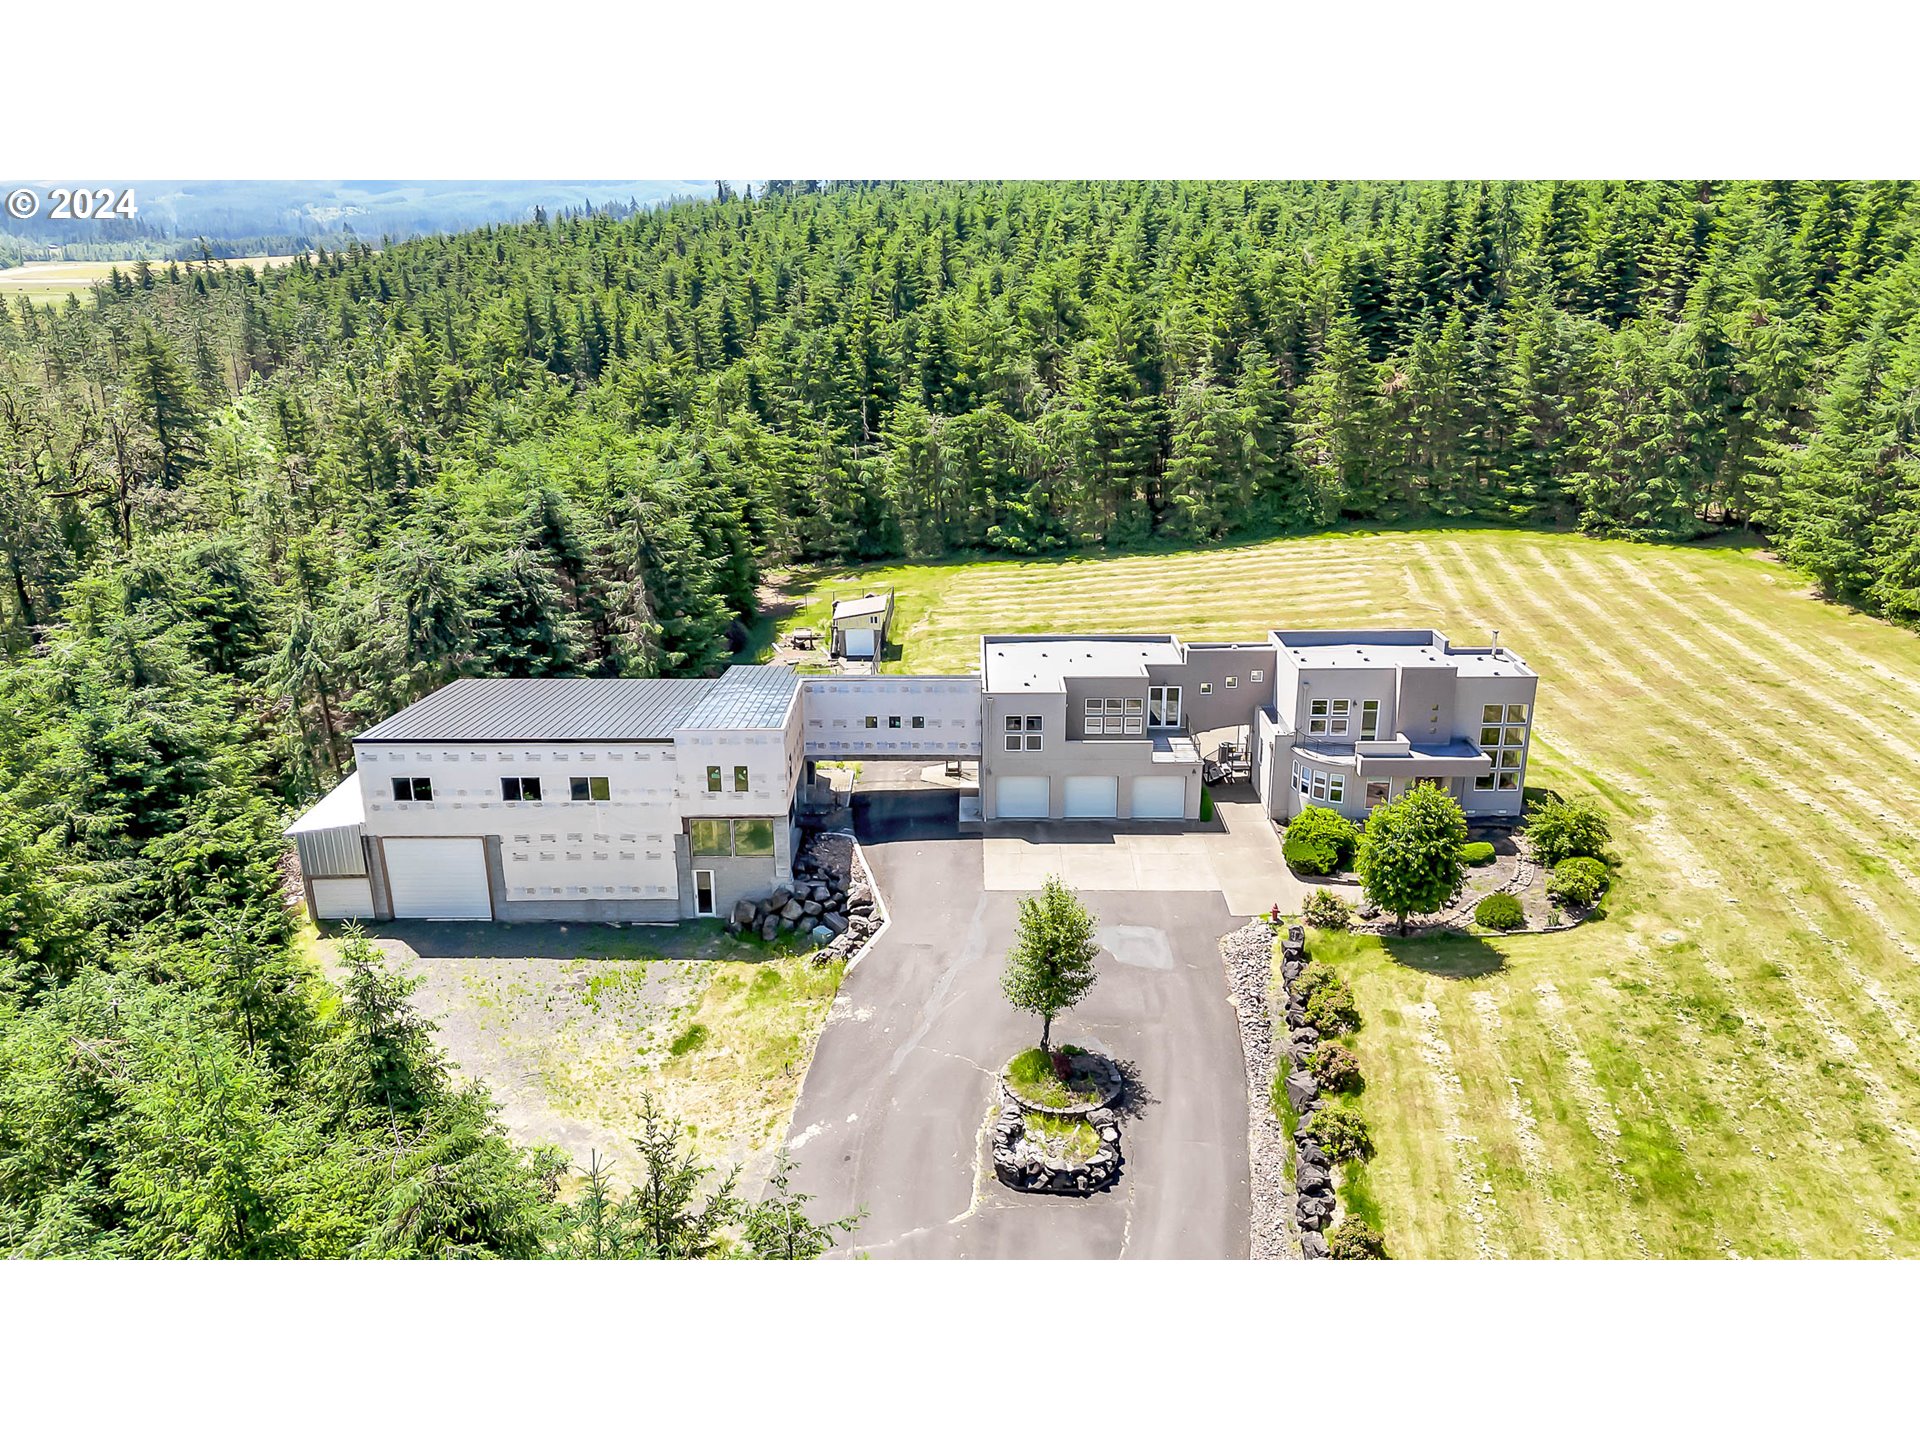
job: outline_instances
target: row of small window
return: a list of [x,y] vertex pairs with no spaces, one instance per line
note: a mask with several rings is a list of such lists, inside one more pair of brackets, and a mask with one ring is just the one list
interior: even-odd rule
[[[723,789],[724,767],[720,765],[708,765],[706,769],[706,788],[709,793],[722,793]],[[746,765],[737,765],[733,767],[733,792],[738,793],[747,793],[750,788],[750,768]]]
[[[927,728],[927,717],[918,715],[907,717],[892,715],[887,717],[887,728],[897,730],[903,728],[903,718],[910,720],[910,728],[919,730]],[[878,715],[863,716],[861,728],[872,730],[880,728]],[[848,722],[844,717],[831,719],[831,728],[846,729]],[[808,728],[813,729],[824,728],[822,719],[815,718],[808,721]],[[936,728],[944,723],[936,718],[932,723]]]
[[[1314,736],[1346,736],[1355,717],[1356,703],[1349,699],[1314,699],[1310,701],[1308,734]],[[1366,700],[1358,704],[1359,740],[1374,740],[1378,738],[1380,701]]]
[[1040,751],[1043,747],[1043,715],[1012,715],[1003,717],[1004,733],[1003,744],[1005,751]]
[[771,817],[727,820],[694,820],[690,822],[690,840],[692,853],[697,856],[772,856],[775,852],[775,822]]
[[1344,774],[1317,770],[1294,763],[1293,778],[1296,787],[1303,796],[1338,804],[1344,799]]
[[[501,777],[501,799],[510,802],[539,802],[543,797],[540,777],[526,776]],[[411,777],[393,777],[391,784],[394,801],[412,803],[427,803],[433,800],[431,777],[415,776]],[[606,801],[610,799],[610,783],[607,776],[571,777],[569,781],[569,800],[576,802]]]
[[1514,791],[1520,788],[1518,771],[1507,770],[1474,777],[1473,788],[1477,791]]
[[1491,725],[1503,723],[1524,725],[1527,719],[1528,707],[1524,704],[1485,704],[1483,708],[1482,725]]

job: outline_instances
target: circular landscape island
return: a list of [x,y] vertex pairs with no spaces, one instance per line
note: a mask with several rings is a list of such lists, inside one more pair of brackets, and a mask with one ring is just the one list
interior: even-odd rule
[[1068,1045],[1052,1052],[1035,1048],[1014,1057],[1001,1072],[1001,1104],[994,1132],[993,1159],[996,1176],[1015,1190],[1088,1195],[1111,1184],[1120,1171],[1119,1121],[1112,1107],[1124,1091],[1124,1075],[1111,1058]]

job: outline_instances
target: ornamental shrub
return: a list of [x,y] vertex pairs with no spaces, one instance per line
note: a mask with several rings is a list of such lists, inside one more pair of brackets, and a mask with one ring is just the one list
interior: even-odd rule
[[1322,1090],[1333,1092],[1352,1092],[1363,1088],[1363,1081],[1356,1058],[1352,1051],[1335,1041],[1324,1040],[1313,1049],[1306,1066]]
[[1536,803],[1527,814],[1524,832],[1533,859],[1543,867],[1551,869],[1568,857],[1583,856],[1604,860],[1607,856],[1611,838],[1609,824],[1595,802],[1589,799],[1562,800],[1549,798]]
[[1308,924],[1323,930],[1345,931],[1350,927],[1354,914],[1352,906],[1343,899],[1324,887],[1319,887],[1309,896],[1303,906],[1303,917]]
[[1382,1237],[1369,1225],[1357,1217],[1350,1216],[1342,1221],[1328,1236],[1328,1251],[1330,1258],[1341,1260],[1378,1260],[1387,1258]]
[[1524,912],[1520,900],[1511,893],[1501,891],[1486,896],[1475,906],[1474,917],[1477,923],[1488,928],[1506,931],[1518,928],[1524,923]]
[[1461,847],[1461,859],[1469,866],[1481,866],[1491,862],[1495,855],[1495,846],[1490,842],[1471,842]]
[[1445,906],[1459,889],[1465,868],[1459,854],[1467,839],[1464,817],[1458,804],[1449,795],[1431,785],[1415,785],[1400,798],[1374,807],[1360,841],[1356,862],[1367,898],[1377,907],[1394,915],[1403,934],[1410,915],[1434,912]]
[[1311,874],[1329,874],[1344,867],[1352,859],[1358,835],[1357,827],[1343,816],[1326,807],[1310,806],[1288,823],[1283,842],[1283,858],[1295,870]]
[[1348,1032],[1358,1027],[1360,1018],[1352,993],[1344,981],[1335,978],[1319,987],[1305,1003],[1307,1023],[1324,1035],[1334,1035]]
[[1584,906],[1592,904],[1607,889],[1608,877],[1605,863],[1591,857],[1574,856],[1563,860],[1555,866],[1546,886],[1549,897],[1569,905]]
[[1319,960],[1309,960],[1293,983],[1292,994],[1304,1004],[1308,1003],[1321,988],[1327,985],[1339,983],[1339,976],[1330,966]]
[[1350,1110],[1328,1106],[1313,1113],[1301,1128],[1301,1133],[1314,1141],[1335,1161],[1348,1162],[1370,1158],[1374,1154],[1369,1131],[1364,1118]]

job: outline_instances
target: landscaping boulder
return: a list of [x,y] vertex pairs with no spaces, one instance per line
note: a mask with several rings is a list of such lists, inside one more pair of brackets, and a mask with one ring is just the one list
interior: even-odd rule
[[803,903],[802,909],[804,914],[811,917],[820,917],[824,912],[824,906],[819,900],[810,899]]
[[778,935],[781,923],[777,917],[769,916],[762,922],[760,933],[764,941],[772,941]]
[[1296,1168],[1296,1189],[1303,1195],[1322,1195],[1331,1193],[1331,1173],[1323,1166],[1301,1165]]
[[1300,1111],[1310,1104],[1318,1095],[1318,1087],[1311,1074],[1302,1070],[1295,1070],[1286,1075],[1285,1088],[1288,1099],[1296,1111]]
[[799,920],[805,913],[804,908],[800,902],[789,898],[780,911],[781,918],[789,923]]
[[1318,1231],[1308,1230],[1302,1234],[1302,1252],[1305,1259],[1312,1260],[1329,1258],[1328,1243]]
[[1330,1158],[1318,1143],[1309,1139],[1302,1139],[1298,1145],[1299,1162],[1328,1168],[1331,1163]]
[[784,907],[792,897],[792,891],[784,885],[775,888],[769,897],[767,903],[769,910],[778,910]]
[[1291,1030],[1290,1041],[1295,1050],[1302,1053],[1310,1052],[1318,1043],[1321,1037],[1317,1029],[1311,1026],[1303,1026]]
[[821,923],[836,936],[843,934],[848,929],[848,923],[845,917],[836,912],[829,910],[824,913],[821,918]]
[[734,904],[730,921],[736,932],[755,923],[757,907],[752,900],[743,898]]

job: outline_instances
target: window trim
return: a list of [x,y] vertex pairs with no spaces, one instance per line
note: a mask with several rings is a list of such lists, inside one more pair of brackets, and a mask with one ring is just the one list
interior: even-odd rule
[[[542,803],[543,789],[540,776],[514,775],[499,777],[502,803]],[[509,786],[513,786],[516,793],[509,793]]]
[[1361,705],[1359,740],[1367,741],[1378,740],[1380,700],[1362,700]]
[[737,764],[733,767],[734,775],[733,793],[748,793],[751,789],[750,767],[745,764]]
[[[1180,728],[1183,701],[1182,686],[1174,683],[1148,686],[1147,707],[1147,730],[1176,730]],[[1154,717],[1156,702],[1159,708],[1160,719],[1156,721]]]
[[[610,776],[569,776],[569,797],[571,803],[605,803],[611,800]],[[595,787],[605,793],[594,794]]]
[[[432,803],[432,782],[430,776],[391,776],[393,794],[396,803]],[[401,794],[402,786],[406,786],[406,795]]]
[[707,794],[718,794],[723,793],[723,767],[717,763],[707,765],[706,770]]

